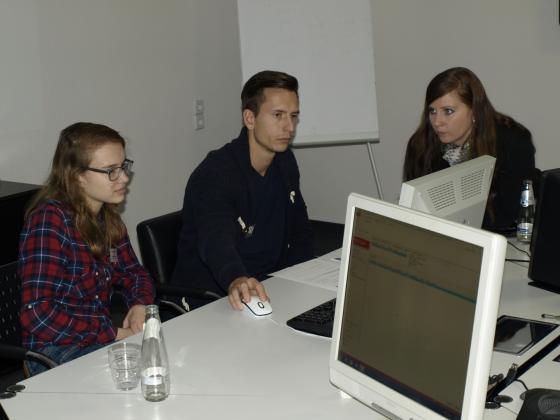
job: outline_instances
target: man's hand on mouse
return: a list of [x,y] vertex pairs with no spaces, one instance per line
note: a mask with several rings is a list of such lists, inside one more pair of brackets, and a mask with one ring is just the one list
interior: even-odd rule
[[244,308],[243,301],[247,302],[251,300],[252,295],[257,295],[261,301],[269,301],[264,287],[256,278],[250,277],[242,276],[235,279],[230,285],[228,289],[228,298],[232,307],[237,310],[243,310]]

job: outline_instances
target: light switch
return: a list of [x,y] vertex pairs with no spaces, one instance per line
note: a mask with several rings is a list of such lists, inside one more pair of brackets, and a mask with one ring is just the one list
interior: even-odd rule
[[200,130],[205,128],[205,119],[203,114],[198,114],[200,115],[195,115],[194,118],[195,130]]
[[194,105],[193,107],[194,111],[194,115],[197,115],[204,114],[204,100],[200,99],[198,99],[194,101]]

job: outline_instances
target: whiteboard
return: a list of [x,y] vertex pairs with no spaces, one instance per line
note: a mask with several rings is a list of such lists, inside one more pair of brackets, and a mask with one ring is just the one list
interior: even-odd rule
[[370,0],[275,0],[238,0],[238,10],[243,83],[260,70],[277,70],[286,72],[296,77],[299,82],[300,109],[301,113],[295,143],[316,143],[379,139],[375,84],[372,18]]

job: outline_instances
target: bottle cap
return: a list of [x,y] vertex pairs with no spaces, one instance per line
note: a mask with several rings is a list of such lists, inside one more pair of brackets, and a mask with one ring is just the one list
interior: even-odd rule
[[159,312],[159,308],[157,305],[151,304],[153,305],[147,305],[145,309],[146,314],[158,314]]

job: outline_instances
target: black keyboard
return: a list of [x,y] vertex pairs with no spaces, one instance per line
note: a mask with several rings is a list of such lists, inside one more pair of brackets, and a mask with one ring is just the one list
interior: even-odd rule
[[297,330],[326,337],[332,337],[333,324],[335,311],[336,299],[332,299],[301,314],[287,321],[287,325]]

